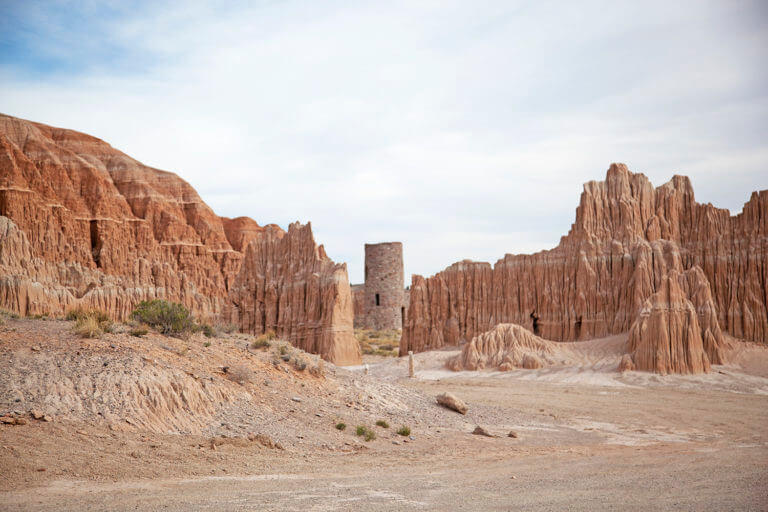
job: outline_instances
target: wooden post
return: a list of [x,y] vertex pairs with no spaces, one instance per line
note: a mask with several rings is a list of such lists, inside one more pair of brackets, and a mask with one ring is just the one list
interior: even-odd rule
[[409,377],[414,379],[415,375],[415,364],[413,355],[413,351],[408,351],[409,357]]

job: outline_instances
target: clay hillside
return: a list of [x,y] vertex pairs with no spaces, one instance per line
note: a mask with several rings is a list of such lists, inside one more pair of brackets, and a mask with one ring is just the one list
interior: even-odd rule
[[[708,370],[710,364],[722,364],[723,331],[738,339],[768,343],[768,191],[754,192],[740,214],[732,217],[727,210],[696,202],[689,178],[678,176],[656,189],[643,174],[630,172],[624,164],[612,164],[604,181],[586,183],[572,228],[556,248],[531,255],[507,255],[493,266],[487,263],[462,261],[431,277],[413,276],[408,314],[400,346],[400,354],[463,344],[503,323],[515,323],[546,340],[577,341],[630,332],[624,366],[664,373],[697,373]],[[479,341],[464,348],[471,351],[490,344]],[[465,354],[467,361],[477,357]]]
[[76,307],[101,309],[118,319],[124,319],[141,300],[160,298],[180,302],[198,316],[212,321],[233,323],[242,330],[256,334],[272,330],[299,347],[342,365],[360,362],[359,348],[353,333],[353,308],[345,264],[335,264],[314,241],[310,225],[291,224],[287,232],[273,225],[263,227],[247,217],[232,219],[218,217],[189,184],[174,174],[148,167],[90,135],[0,115],[0,308],[23,315],[61,315]]

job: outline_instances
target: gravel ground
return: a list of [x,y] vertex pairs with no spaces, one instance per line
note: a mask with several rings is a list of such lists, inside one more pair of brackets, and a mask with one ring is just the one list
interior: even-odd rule
[[[321,376],[298,370],[289,362],[274,363],[274,353],[247,349],[247,337],[179,340],[153,335],[140,339],[116,333],[99,340],[82,340],[71,335],[69,322],[9,319],[0,329],[0,411],[26,420],[24,425],[0,425],[0,510],[655,510],[768,510],[768,380],[761,372],[768,353],[764,346],[742,348],[739,356],[746,364],[719,368],[712,376],[660,378],[632,372],[623,376],[590,366],[538,372],[464,372],[448,376],[430,374],[448,352],[420,355],[420,370],[430,378],[404,379],[405,358],[370,361],[369,372],[325,365]],[[450,390],[470,405],[465,417],[435,405],[435,394]],[[251,382],[238,383],[220,369],[239,363],[248,367]],[[353,433],[357,424],[370,425],[378,438],[367,443]],[[392,432],[403,423],[412,427],[412,436],[404,437]],[[470,434],[480,424],[497,437],[483,437]],[[33,420],[31,410],[47,414],[54,421]],[[372,426],[376,419],[387,419],[390,429]],[[340,419],[349,425],[344,432],[334,428]],[[282,448],[264,442],[254,434],[262,434]]]

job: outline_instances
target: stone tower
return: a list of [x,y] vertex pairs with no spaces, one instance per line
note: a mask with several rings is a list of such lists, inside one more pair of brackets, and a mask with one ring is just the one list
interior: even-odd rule
[[402,329],[406,306],[405,302],[402,242],[391,242],[389,243],[365,244],[365,276],[363,314],[365,326],[372,329]]

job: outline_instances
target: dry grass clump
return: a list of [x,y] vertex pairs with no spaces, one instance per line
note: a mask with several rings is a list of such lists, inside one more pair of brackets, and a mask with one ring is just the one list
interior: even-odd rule
[[270,341],[272,363],[275,367],[279,367],[284,363],[289,363],[296,370],[301,372],[307,371],[312,375],[316,377],[324,377],[324,362],[322,358],[316,355],[309,354],[300,349],[296,348],[287,341],[274,339]]
[[227,377],[231,380],[238,383],[243,384],[251,382],[253,377],[253,372],[248,366],[241,364],[237,364],[229,367],[225,370]]
[[340,422],[335,425],[335,427],[336,429],[341,431],[345,430],[347,426],[345,423],[341,422]]
[[69,312],[66,318],[69,320],[74,320],[76,323],[74,328],[74,332],[81,337],[86,338],[99,338],[106,332],[112,332],[113,328],[113,323],[107,314],[102,311],[94,309],[88,310],[78,308]]
[[410,436],[411,432],[411,430],[409,426],[400,426],[400,429],[398,429],[397,434],[401,435],[402,436]]
[[149,330],[147,326],[142,325],[138,325],[134,327],[133,327],[129,330],[129,334],[132,336],[137,337],[142,337],[147,334],[148,334]]
[[12,319],[19,319],[20,315],[17,313],[2,309],[0,309],[0,315]]
[[388,357],[397,357],[399,352],[399,342],[401,335],[401,330],[379,330],[355,329],[355,335],[360,345],[362,353],[368,355],[376,355]]
[[271,346],[271,342],[276,339],[276,335],[274,331],[270,330],[260,335],[252,342],[251,347],[255,349],[263,348],[267,348]]
[[237,332],[238,328],[236,324],[232,323],[220,323],[215,325],[214,329],[217,335],[226,334],[231,334]]
[[377,420],[376,423],[376,425],[386,429],[387,428],[390,426],[386,420]]

